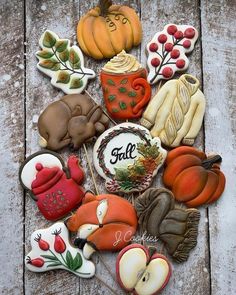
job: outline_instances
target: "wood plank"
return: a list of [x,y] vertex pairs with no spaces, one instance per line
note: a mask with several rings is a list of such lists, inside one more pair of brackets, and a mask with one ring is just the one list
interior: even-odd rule
[[235,162],[236,156],[236,126],[235,121],[236,103],[235,99],[236,93],[235,87],[236,49],[235,17],[236,13],[235,1],[211,1],[203,0],[201,9],[202,29],[204,89],[207,99],[207,112],[205,118],[205,129],[206,137],[205,146],[207,152],[217,152],[222,156],[223,160],[221,167],[226,176],[227,182],[225,191],[221,199],[215,204],[209,206],[209,227],[211,258],[211,286],[212,294],[217,295],[226,294],[231,295],[235,294],[236,288],[236,249],[235,245],[236,237],[236,220],[235,216],[236,208],[236,197],[235,176],[236,166]]
[[17,0],[10,1],[2,0],[0,7],[0,53],[1,57],[0,76],[0,120],[1,124],[0,133],[0,167],[1,175],[0,198],[0,212],[1,234],[0,247],[1,251],[0,258],[1,263],[0,276],[0,294],[22,294],[23,289],[23,212],[24,196],[18,181],[18,171],[20,162],[24,159],[24,8],[23,1]]
[[[28,155],[41,149],[38,145],[37,117],[44,108],[50,103],[58,99],[64,95],[62,91],[55,89],[50,83],[50,79],[36,69],[37,60],[34,53],[39,50],[38,41],[41,35],[48,28],[56,33],[62,38],[67,38],[74,41],[75,31],[75,27],[73,15],[78,9],[79,3],[72,0],[66,1],[55,0],[41,1],[26,0],[26,25],[27,49],[26,98],[26,135],[27,139],[26,152]],[[71,294],[72,292],[79,293],[79,287],[80,279],[77,277],[65,271],[54,271],[38,274],[25,270],[25,293],[30,295],[35,294]],[[30,249],[30,237],[33,231],[50,225],[38,211],[36,204],[29,198],[26,199],[25,220],[26,254]],[[62,152],[62,156],[66,159],[68,154]]]
[[[209,271],[208,238],[208,230],[206,220],[207,214],[206,209],[202,208],[200,209],[201,215],[199,230],[198,243],[196,247],[191,253],[188,261],[180,265],[172,262],[173,268],[173,275],[169,283],[163,292],[163,294],[187,295],[192,294],[202,295],[203,294],[210,294]],[[145,1],[141,2],[142,23],[144,34],[141,48],[142,58],[142,64],[146,63],[145,47],[146,45],[157,31],[161,31],[166,24],[170,23],[192,25],[200,32],[199,1],[188,1],[188,4],[184,1],[179,0],[175,1],[167,0],[160,0],[158,1]],[[193,52],[189,55],[190,65],[187,72],[197,77],[201,82],[202,78],[201,65],[201,43],[198,41]],[[204,146],[204,134],[203,127],[194,145],[202,150]],[[160,176],[159,174],[153,186],[158,186],[162,185]],[[153,96],[156,92],[157,87],[153,87]]]

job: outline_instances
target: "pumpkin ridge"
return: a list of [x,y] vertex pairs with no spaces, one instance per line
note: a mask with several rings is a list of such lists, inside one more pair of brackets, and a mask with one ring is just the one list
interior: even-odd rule
[[[84,22],[83,26],[82,31],[83,40],[88,51],[90,56],[95,56],[96,54],[96,58],[100,58],[99,59],[103,58],[103,54],[102,53],[98,47],[94,39],[93,27],[95,19],[94,17],[89,17],[85,19]],[[86,28],[89,27],[89,30]],[[91,50],[92,47],[92,52]]]
[[[202,191],[207,183],[208,175],[207,171],[202,167],[200,166],[193,166],[188,168],[183,171],[177,176],[173,185],[173,193],[175,197],[178,201],[181,201],[186,202],[192,200],[198,196]],[[194,175],[196,179],[197,178],[201,177],[202,183],[197,179],[196,183],[192,183],[194,179]],[[196,169],[202,171],[197,171],[198,173],[197,177],[193,174],[196,174]],[[195,186],[195,190],[196,191],[193,191],[193,186]],[[196,187],[197,183],[198,187]]]
[[212,171],[208,171],[208,178],[206,183],[201,192],[193,199],[188,202],[184,203],[189,207],[196,207],[201,205],[207,202],[212,196],[215,192],[217,187],[218,187],[219,180],[216,174]]

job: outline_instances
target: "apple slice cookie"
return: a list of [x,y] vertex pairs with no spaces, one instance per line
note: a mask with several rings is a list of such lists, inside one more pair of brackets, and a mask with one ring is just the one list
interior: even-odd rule
[[123,249],[119,254],[117,258],[116,265],[116,270],[117,278],[118,282],[123,289],[132,294],[143,295],[154,295],[161,291],[167,284],[170,278],[172,270],[171,271],[171,266],[166,257],[160,254],[156,253],[156,249],[152,247],[148,249],[141,245],[137,244],[132,244]]

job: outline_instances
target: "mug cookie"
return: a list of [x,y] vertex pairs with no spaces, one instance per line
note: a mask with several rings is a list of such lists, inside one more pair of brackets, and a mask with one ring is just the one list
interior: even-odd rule
[[151,95],[151,88],[146,79],[147,77],[147,73],[137,60],[135,56],[127,54],[124,50],[107,62],[102,70],[100,75],[104,98],[107,110],[112,118],[121,120],[122,119],[129,119],[141,117],[144,108],[150,99]]

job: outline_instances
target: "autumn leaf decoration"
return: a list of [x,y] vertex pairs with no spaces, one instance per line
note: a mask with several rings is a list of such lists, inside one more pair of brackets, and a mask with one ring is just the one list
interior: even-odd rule
[[52,85],[63,90],[67,94],[77,93],[81,93],[86,86],[88,79],[94,78],[95,74],[93,70],[84,67],[84,59],[81,51],[78,46],[70,46],[70,43],[68,39],[61,39],[54,33],[48,30],[43,33],[40,39],[39,44],[42,50],[37,52],[36,55],[39,60],[37,67],[42,72],[51,77],[51,81]]

